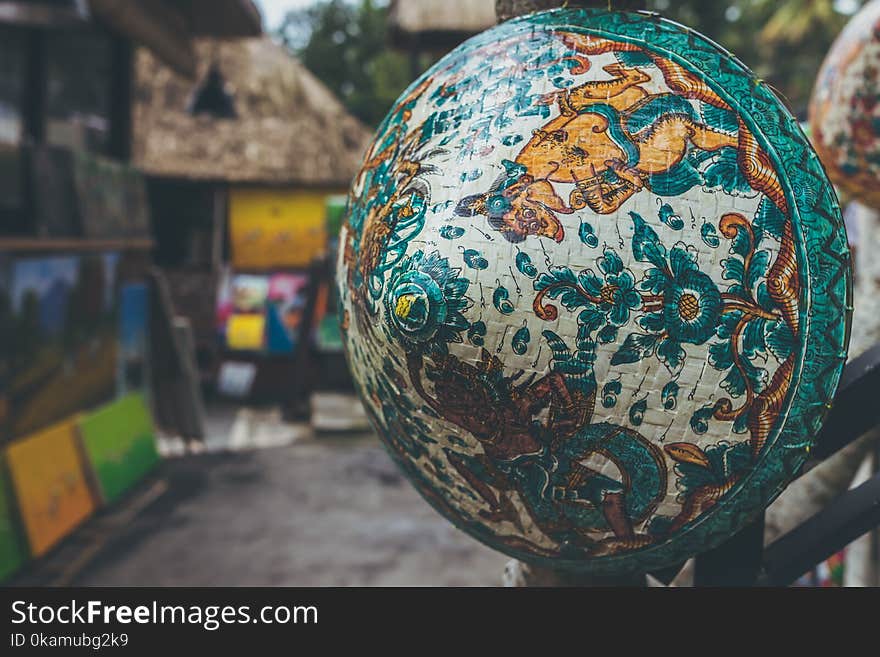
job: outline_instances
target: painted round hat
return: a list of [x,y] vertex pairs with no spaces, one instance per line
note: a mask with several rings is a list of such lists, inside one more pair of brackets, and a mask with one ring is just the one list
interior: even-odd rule
[[835,42],[820,71],[810,105],[810,123],[813,141],[833,182],[850,195],[870,206],[880,209],[880,0],[873,0],[854,16]]
[[734,57],[700,35],[653,15],[562,9],[520,17],[469,40],[436,64],[406,91],[382,123],[352,188],[338,269],[346,350],[355,380],[372,421],[395,459],[426,499],[455,525],[487,544],[522,560],[607,575],[669,566],[723,542],[765,508],[802,466],[837,386],[848,338],[849,256],[837,200],[817,158],[799,127],[772,92]]

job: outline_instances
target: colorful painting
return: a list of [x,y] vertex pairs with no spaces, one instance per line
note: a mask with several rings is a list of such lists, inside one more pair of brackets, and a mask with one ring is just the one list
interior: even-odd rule
[[6,453],[11,478],[32,556],[40,557],[94,512],[95,507],[77,447],[76,417],[14,442],[7,448]]
[[279,273],[273,275],[269,280],[266,317],[266,345],[269,352],[280,354],[292,353],[299,337],[298,333],[306,307],[309,278],[307,274]]
[[227,270],[222,277],[218,297],[217,326],[225,345],[232,350],[262,350],[264,346],[265,314],[269,289],[269,277],[261,275],[233,274]]
[[812,128],[812,138],[831,179],[851,196],[873,207],[880,208],[880,0],[872,0],[854,17],[838,37],[820,71],[810,106],[810,124]]
[[95,475],[100,493],[104,503],[111,503],[118,499],[157,465],[159,461],[151,414],[141,394],[130,394],[90,414],[81,418],[78,425],[85,453]]
[[265,338],[266,316],[262,314],[233,314],[226,323],[226,345],[230,350],[251,351],[262,351],[265,346]]
[[407,90],[382,124],[351,190],[339,261],[341,318],[347,355],[367,411],[391,452],[425,498],[460,528],[513,557],[602,574],[667,567],[720,543],[745,525],[780,492],[804,461],[838,383],[848,340],[849,257],[837,199],[804,135],[774,94],[738,61],[704,38],[655,16],[563,8],[516,19],[473,38],[445,57]]
[[294,190],[243,188],[231,189],[229,211],[232,263],[234,268],[242,270],[260,270],[308,267],[313,261],[325,257],[327,245],[325,210],[326,193],[306,190]]
[[8,410],[7,429],[12,437],[27,434],[86,408],[106,401],[115,394],[117,377],[117,357],[119,348],[117,270],[119,255],[114,253],[65,256],[16,258],[12,260],[8,289],[8,351],[4,389],[0,395],[6,397]]
[[231,278],[232,292],[231,298],[233,311],[247,313],[260,312],[264,310],[269,291],[269,280],[268,276],[239,274]]

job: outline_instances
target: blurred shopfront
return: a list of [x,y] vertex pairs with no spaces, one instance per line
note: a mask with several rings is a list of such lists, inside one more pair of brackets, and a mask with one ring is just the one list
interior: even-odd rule
[[[141,45],[185,76],[195,74],[194,39],[198,36],[251,36],[261,33],[260,16],[249,0],[205,2],[45,0],[2,2],[0,9],[0,462],[0,580],[31,558],[42,556],[97,509],[115,500],[157,462],[148,384],[151,378],[148,331],[151,297],[147,278],[154,244],[147,181],[131,160],[132,92],[135,51]],[[210,4],[210,22],[198,19],[206,4]]]
[[[156,262],[167,282],[176,312],[187,317],[192,327],[201,382],[227,396],[283,404],[287,416],[300,414],[319,371],[346,375],[334,317],[330,265],[345,194],[369,139],[368,131],[342,107],[332,93],[283,48],[266,38],[232,41],[200,40],[196,43],[197,71],[193,81],[179,74],[148,51],[139,52],[136,63],[133,160],[146,175],[149,200],[153,211]],[[307,364],[315,357],[324,359],[321,367]]]

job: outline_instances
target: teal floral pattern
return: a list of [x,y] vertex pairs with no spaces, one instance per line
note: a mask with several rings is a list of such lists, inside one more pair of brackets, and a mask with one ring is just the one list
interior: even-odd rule
[[346,352],[368,413],[395,460],[431,504],[457,526],[493,547],[520,559],[599,574],[667,567],[715,545],[737,531],[781,491],[803,463],[837,384],[848,340],[849,262],[838,204],[812,150],[787,110],[742,64],[698,35],[653,16],[579,9],[543,12],[506,23],[472,39],[440,61],[406,91],[381,127],[352,188],[338,269]]
[[461,333],[469,328],[469,323],[463,314],[470,306],[471,302],[465,295],[470,283],[467,278],[460,276],[461,270],[450,267],[448,259],[435,252],[426,256],[421,250],[402,260],[389,276],[388,292],[384,299],[386,321],[384,325],[389,329],[390,337],[400,341],[410,350],[429,350],[433,352],[445,352],[449,342],[459,343],[463,341]]

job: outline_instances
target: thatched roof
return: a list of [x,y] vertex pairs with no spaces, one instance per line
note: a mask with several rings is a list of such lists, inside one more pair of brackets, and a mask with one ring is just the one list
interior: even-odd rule
[[496,23],[495,0],[393,0],[389,12],[389,25],[393,39],[398,43],[412,42],[417,43],[434,42],[439,43],[445,41],[454,42],[487,29]]
[[[346,111],[334,95],[297,60],[268,38],[227,41],[200,40],[195,44],[198,55],[198,75],[195,83],[171,71],[145,50],[138,51],[135,76],[133,156],[136,165],[147,174],[156,176],[219,181],[322,186],[346,186],[356,172],[370,135],[367,129]],[[189,111],[213,68],[219,71],[236,117],[226,118]]]

